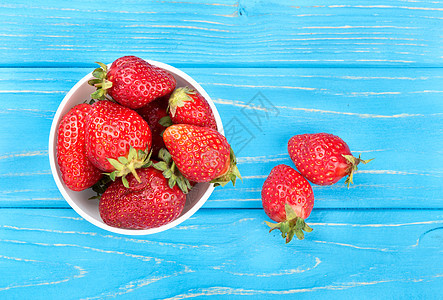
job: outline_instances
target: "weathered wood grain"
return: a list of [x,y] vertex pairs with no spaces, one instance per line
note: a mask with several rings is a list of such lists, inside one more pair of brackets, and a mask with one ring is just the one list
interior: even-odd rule
[[314,229],[303,241],[296,240],[286,245],[277,233],[269,234],[263,221],[267,218],[262,210],[243,210],[203,209],[180,226],[159,234],[143,237],[115,235],[96,228],[68,209],[0,209],[0,298],[5,299],[23,299],[30,295],[35,299],[59,298],[62,294],[64,299],[136,299],[182,299],[212,296],[259,299],[264,298],[300,297],[314,299],[334,298],[437,299],[442,293],[443,263],[441,259],[443,218],[441,210],[416,211],[404,210],[377,210],[369,211],[337,210],[315,210],[308,220]]
[[[342,182],[332,187],[314,187],[317,207],[442,207],[442,146],[443,78],[439,69],[390,69],[370,68],[366,69],[344,68],[322,69],[318,68],[248,69],[183,69],[201,83],[214,100],[223,120],[226,135],[236,151],[243,180],[234,188],[229,186],[215,191],[205,207],[261,207],[260,198],[261,185],[273,166],[282,163],[293,165],[286,151],[286,144],[291,135],[312,132],[330,132],[342,137],[356,154],[362,153],[363,158],[377,158],[369,164],[361,167],[360,171],[355,177],[355,183],[349,191]],[[0,203],[2,207],[38,206],[67,207],[53,181],[49,166],[47,148],[49,131],[53,115],[67,91],[91,69],[67,69],[8,69],[0,69],[0,182]]]
[[26,0],[15,0],[0,4],[0,66],[90,66],[96,60],[111,61],[124,54],[133,54],[170,63],[191,66],[306,66],[343,65],[360,66],[364,65],[389,66],[442,66],[441,32],[443,16],[443,4],[438,1],[371,0],[357,1],[345,0],[340,2],[325,0],[312,2],[308,1],[275,0],[269,1],[246,0],[164,1],[107,1],[105,8],[101,3],[93,1],[60,1],[30,2]]
[[[190,298],[253,299],[283,299],[295,297],[306,299],[441,299],[443,294],[442,132],[443,94],[442,2],[423,0],[300,1],[280,0],[92,1],[43,1],[16,0],[0,2],[0,299],[186,299]],[[94,67],[94,61],[108,62],[128,54],[165,62],[181,68],[199,82],[212,97],[222,117],[226,135],[236,151],[243,180],[234,188],[216,189],[204,207],[187,221],[172,229],[152,236],[136,237],[113,234],[92,226],[70,209],[55,186],[50,171],[47,147],[52,118],[62,98],[73,85]],[[292,165],[286,150],[286,142],[294,134],[322,131],[337,134],[347,141],[354,153],[376,160],[360,169],[350,190],[341,182],[331,187],[314,187],[316,203],[308,222],[315,230],[302,241],[294,241],[286,245],[277,233],[269,233],[263,221],[268,219],[261,208],[260,195],[261,186],[272,167],[281,163]]]

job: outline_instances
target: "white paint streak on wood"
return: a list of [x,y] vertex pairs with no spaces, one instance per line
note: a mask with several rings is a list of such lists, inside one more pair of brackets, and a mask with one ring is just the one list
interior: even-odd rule
[[39,198],[38,197],[34,198],[20,198],[20,201],[29,201],[33,202],[40,201],[55,201],[64,200],[64,198],[60,197],[43,197]]
[[380,280],[360,282],[352,281],[354,282],[347,282],[340,284],[307,288],[284,290],[259,290],[224,287],[217,287],[203,288],[195,290],[191,290],[187,293],[174,296],[163,300],[178,300],[203,296],[232,295],[248,296],[259,295],[288,295],[292,294],[313,292],[323,290],[330,290],[335,291],[340,290],[344,290],[357,287],[373,285],[392,282],[419,282],[426,280],[443,277],[443,274],[437,274],[432,276],[428,276],[421,278],[404,278]]
[[379,152],[383,152],[393,150],[391,149],[377,149],[373,150],[355,150],[351,152],[358,153],[366,153]]
[[214,75],[225,76],[234,77],[232,76],[239,77],[268,77],[272,78],[279,77],[285,77],[308,78],[326,78],[335,79],[358,80],[409,80],[413,81],[418,80],[429,80],[431,77],[420,76],[422,77],[398,77],[376,76],[343,76],[325,75],[321,75],[315,74],[317,75],[283,74],[241,74],[235,73],[237,74],[231,73],[214,73]]
[[188,226],[178,226],[174,227],[174,230],[193,230],[201,228],[199,225],[190,225]]
[[97,233],[93,232],[89,232],[69,231],[64,231],[51,229],[31,228],[21,227],[6,225],[1,225],[0,228],[3,228],[11,230],[24,231],[29,231],[44,232],[62,234],[71,234],[82,235],[97,236]]
[[287,153],[280,153],[282,154],[277,154],[264,156],[246,157],[237,157],[237,162],[242,164],[249,163],[263,162],[267,162],[284,161],[289,160],[289,157]]
[[421,114],[408,114],[406,113],[390,115],[386,115],[364,114],[360,113],[344,112],[330,111],[317,109],[299,108],[290,107],[284,106],[276,106],[276,107],[284,110],[285,109],[302,111],[309,112],[323,113],[332,114],[338,114],[352,116],[356,116],[362,118],[397,118],[418,117],[422,117],[425,115]]
[[298,33],[294,33],[290,36],[302,36],[307,35],[311,36],[316,35],[384,35],[394,34],[391,32],[300,32]]
[[[169,243],[138,239],[119,236],[109,235],[102,235],[95,232],[66,231],[50,229],[36,228],[31,228],[21,227],[6,225],[0,225],[0,228],[3,228],[11,230],[24,231],[28,231],[43,232],[59,234],[70,234],[91,236],[109,239],[119,240],[127,242],[142,244],[146,244],[162,246],[182,249],[191,248],[211,248],[212,246],[207,245],[203,244],[198,246],[179,243]],[[76,220],[84,221],[84,218],[66,217],[57,217],[62,218]]]
[[101,299],[108,298],[114,298],[132,292],[136,289],[141,288],[148,285],[159,281],[165,279],[177,276],[188,273],[192,273],[196,271],[194,271],[188,267],[184,265],[184,269],[185,270],[162,276],[158,276],[150,278],[144,278],[131,281],[126,284],[122,286],[117,288],[117,292],[113,292],[103,293],[94,297],[81,298],[83,300]]
[[[54,81],[60,82],[62,79],[51,78],[20,78],[20,82],[37,81],[46,83],[47,82],[52,81],[56,82]],[[10,78],[0,78],[0,82],[3,81],[14,81]],[[63,79],[63,80],[63,81],[68,82],[77,82],[74,80]],[[92,45],[91,48],[93,47]]]
[[261,198],[258,198],[254,199],[211,199],[208,201],[213,202],[229,202],[233,201],[238,202],[251,202],[262,201]]
[[203,20],[183,20],[183,22],[188,22],[205,23],[217,25],[228,26],[235,26],[234,24],[230,24],[213,21]]
[[374,250],[384,252],[395,252],[395,250],[391,250],[386,248],[381,248],[367,247],[357,246],[349,244],[333,242],[323,241],[315,240],[313,241],[317,243],[330,244],[340,246],[348,247],[357,249],[366,250]]
[[[50,10],[75,12],[90,13],[99,13],[122,14],[156,14],[159,12],[149,11],[143,11],[139,10],[135,11],[110,10],[96,9],[97,10],[86,9],[82,9],[62,7],[35,6],[25,5],[0,5],[0,7],[17,8],[24,8],[40,10]],[[53,17],[47,16],[46,15],[43,17],[48,18],[69,18],[70,20],[70,17],[59,17],[51,16]],[[17,15],[20,16],[24,16],[22,15]]]
[[[81,217],[77,217],[61,216],[51,216],[51,217],[63,219],[66,219],[78,221],[85,221],[85,219]],[[46,215],[45,217],[47,217]]]
[[277,62],[372,62],[393,63],[414,63],[417,61],[405,60],[399,60],[379,59],[362,59],[352,60],[338,59],[334,60],[328,59],[271,59],[268,61]]
[[424,90],[422,91],[418,91],[408,92],[411,93],[443,93],[443,91],[435,90]]
[[383,5],[371,5],[373,6],[365,5],[331,5],[327,7],[330,8],[364,8],[373,9],[371,8],[380,9],[400,9],[415,10],[436,11],[443,11],[443,8],[420,7],[399,6]]
[[232,33],[232,31],[223,29],[209,28],[193,26],[177,25],[157,25],[153,24],[149,25],[143,24],[145,25],[126,25],[122,27],[126,27],[131,28],[137,27],[141,27],[158,28],[169,28],[186,29],[190,29],[206,31],[219,32]]
[[232,13],[230,14],[213,14],[213,16],[225,17],[230,18],[234,18],[238,17],[238,12],[237,10]]
[[234,4],[218,3],[199,3],[184,1],[168,1],[164,0],[162,1],[158,1],[162,3],[181,4],[189,4],[193,5],[198,4],[198,5],[215,6],[234,7],[238,7],[238,2]]
[[199,83],[202,85],[207,85],[226,86],[240,87],[253,88],[261,88],[280,89],[286,89],[305,90],[311,91],[318,90],[324,90],[326,89],[322,89],[307,87],[287,86],[281,86],[261,85],[247,85],[241,84],[243,85],[238,84],[218,83]]
[[384,77],[378,76],[380,77],[359,76],[342,76],[340,77],[336,77],[339,78],[353,80],[415,80],[427,80],[430,78],[428,77],[416,77],[418,78],[412,77]]
[[[416,41],[419,39],[411,38],[406,38],[386,37],[316,37],[312,38],[286,38],[281,40],[284,41],[318,41],[339,40],[347,40],[345,41],[352,40],[379,40],[400,41]],[[273,42],[270,40],[264,40],[266,41],[261,41],[264,42]]]
[[11,93],[32,93],[49,94],[65,94],[68,92],[66,91],[50,91],[32,90],[0,90],[0,94]]
[[74,38],[74,36],[70,35],[51,35],[33,34],[0,34],[0,36],[11,37],[45,37],[62,38]]
[[13,108],[7,108],[5,109],[0,109],[0,114],[9,114],[19,112],[24,113],[28,113],[33,115],[34,116],[35,116],[47,119],[52,120],[55,113],[55,111],[47,110],[34,109],[20,108],[15,109]]
[[143,261],[153,261],[157,263],[162,263],[163,259],[141,255],[129,253],[121,251],[112,250],[108,250],[87,246],[83,246],[75,244],[53,243],[52,244],[40,242],[26,242],[18,240],[14,240],[0,239],[0,242],[8,243],[27,244],[48,247],[62,247],[75,248],[79,248],[95,252],[103,253],[108,254],[120,255],[136,259]]
[[[260,192],[261,190],[261,188],[229,188],[224,187],[223,190],[218,190],[220,192],[228,191],[243,192]],[[217,192],[217,190],[215,191]]]
[[268,175],[253,175],[249,176],[242,176],[242,179],[263,179],[268,177]]
[[399,60],[394,60],[378,59],[357,59],[356,62],[390,62],[407,63],[413,63],[416,61]]
[[255,218],[244,218],[239,220],[235,223],[240,223],[245,222],[254,221],[257,219]]
[[146,244],[163,246],[172,248],[185,249],[209,248],[212,248],[212,246],[204,244],[196,245],[192,245],[180,243],[171,243],[155,241],[130,238],[118,236],[108,235],[100,235],[100,237],[107,238],[129,242],[141,244]]
[[[46,156],[48,155],[48,151],[46,150],[36,150],[38,151],[33,151],[21,153],[16,153],[8,154],[0,156],[0,160],[4,159],[17,158],[25,157],[42,156]],[[36,110],[34,111],[38,111],[40,110]]]
[[401,26],[385,25],[364,26],[360,25],[353,25],[355,26],[347,25],[344,25],[340,26],[316,26],[302,27],[302,29],[346,29],[365,28],[371,29],[374,28],[386,28],[405,29],[418,29],[418,27],[405,27]]
[[[323,110],[318,109],[306,108],[300,108],[284,106],[274,106],[277,108],[283,110],[289,110],[309,112],[315,113],[338,114],[352,116],[356,116],[362,118],[386,118],[384,119],[393,118],[400,118],[419,117],[423,117],[426,115],[420,114],[410,114],[406,113],[390,115],[383,115],[367,114],[347,112],[343,112]],[[258,110],[269,112],[266,108],[247,104],[241,101],[236,101],[224,99],[213,99],[214,103],[220,104],[231,105],[243,108]],[[430,114],[425,116],[438,115],[436,114]]]
[[3,194],[9,194],[22,193],[37,192],[41,192],[41,190],[29,189],[21,189],[19,190],[9,190],[1,191],[0,193]]
[[51,170],[41,170],[43,171],[28,172],[12,173],[0,174],[0,177],[16,177],[31,176],[44,175],[48,175],[52,174]]
[[409,223],[389,224],[358,224],[338,223],[309,223],[309,225],[316,226],[336,226],[355,227],[372,227],[376,228],[381,227],[396,227],[409,226],[424,225],[443,224],[443,220],[434,220],[432,221],[413,222]]
[[267,277],[282,276],[295,274],[302,273],[315,269],[319,264],[320,266],[321,260],[317,257],[315,257],[315,264],[311,267],[306,268],[304,269],[300,268],[294,269],[282,270],[278,272],[272,273],[248,273],[232,272],[228,271],[228,273],[233,275],[240,276],[264,277]]
[[17,261],[30,262],[42,262],[40,261],[39,261],[31,259],[20,258],[16,257],[12,257],[1,255],[0,254],[0,259],[5,259]]
[[218,104],[231,105],[238,107],[251,109],[263,111],[267,112],[268,111],[266,108],[262,107],[255,106],[246,104],[245,102],[239,101],[235,100],[237,101],[232,100],[222,99],[218,98],[220,99],[212,99],[213,101],[214,102]]
[[350,94],[354,96],[364,96],[381,95],[398,95],[402,93],[400,92],[351,92]]
[[356,172],[360,173],[373,174],[377,174],[400,175],[411,175],[428,176],[441,177],[439,174],[429,173],[408,172],[404,171],[388,170],[359,170]]
[[344,283],[341,285],[333,285],[299,289],[283,290],[259,290],[247,289],[224,287],[218,287],[204,288],[197,290],[192,290],[186,294],[182,294],[169,298],[163,300],[177,300],[205,296],[238,295],[243,296],[250,295],[248,296],[259,295],[287,295],[299,293],[304,293],[317,291],[322,290],[343,290],[355,287],[371,285],[396,281],[398,280],[379,280],[381,281],[363,282],[354,282]]
[[[0,291],[3,291],[18,288],[25,288],[39,286],[53,285],[67,282],[71,280],[81,278],[85,276],[88,272],[86,270],[79,266],[72,266],[71,264],[65,263],[68,267],[70,267],[74,268],[77,272],[78,273],[74,275],[66,278],[54,281],[45,281],[27,284],[23,284],[11,285],[3,287],[0,287]],[[43,261],[39,261],[31,259],[12,257],[1,255],[0,254],[0,259],[5,259],[19,261],[23,262],[38,263],[46,263]]]

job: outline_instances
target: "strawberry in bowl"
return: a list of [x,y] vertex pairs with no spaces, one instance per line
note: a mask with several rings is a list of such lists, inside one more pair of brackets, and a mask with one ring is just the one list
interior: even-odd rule
[[105,99],[107,94],[114,100],[124,106],[134,109],[140,108],[159,98],[172,93],[176,86],[176,80],[172,74],[166,70],[140,58],[135,56],[124,56],[114,61],[109,68],[105,65],[99,62],[100,67],[94,70],[93,75],[97,78],[89,80],[89,84],[94,86],[98,89],[90,96],[94,99]]
[[[103,229],[116,233],[131,235],[144,235],[160,232],[176,226],[190,217],[204,204],[213,191],[215,184],[208,181],[198,182],[189,182],[188,190],[184,192],[177,186],[169,186],[170,176],[163,176],[169,172],[153,168],[157,161],[151,161],[153,147],[158,152],[160,148],[165,148],[161,135],[166,126],[156,126],[156,122],[167,114],[165,108],[172,93],[178,88],[187,88],[198,93],[205,101],[206,108],[210,108],[217,133],[223,135],[223,127],[217,109],[206,91],[194,80],[182,71],[161,62],[151,61],[131,56],[118,59],[108,66],[103,64],[78,82],[67,94],[56,111],[50,132],[49,145],[49,155],[52,174],[59,190],[68,203],[78,214],[91,223]],[[109,205],[109,198],[119,199],[119,204],[130,209],[136,203],[130,199],[148,199],[154,190],[164,196],[162,199],[170,199],[168,206],[173,213],[162,217],[157,205],[152,206],[149,201],[136,208],[137,214],[127,214],[121,219],[112,217],[117,205]],[[59,143],[59,137],[67,138],[66,123],[63,119],[76,105],[81,105],[78,120],[75,126],[82,126],[84,134],[78,139],[79,146],[75,152],[69,143]],[[76,179],[72,180],[71,171],[66,168],[73,168],[71,161],[75,158],[75,162],[80,162],[81,168],[75,171]],[[145,219],[157,215],[158,222],[149,223]],[[152,111],[152,117],[149,107],[162,106],[156,112]],[[59,163],[58,155],[62,157],[65,165]],[[97,195],[97,190],[101,199],[89,199]],[[87,105],[92,97],[97,102]],[[88,173],[77,175],[84,171]],[[166,179],[168,185],[163,185]],[[71,175],[71,182],[67,180]]]

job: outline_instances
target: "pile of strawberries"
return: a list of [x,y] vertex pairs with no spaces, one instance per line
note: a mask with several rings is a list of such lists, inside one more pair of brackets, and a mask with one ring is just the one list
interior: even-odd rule
[[[170,73],[135,56],[124,56],[114,61],[109,68],[103,63],[91,73],[96,77],[88,82],[97,89],[91,95],[92,100],[75,106],[62,118],[58,130],[57,157],[62,179],[71,190],[80,191],[91,188],[98,193],[100,216],[106,224],[119,228],[144,229],[159,227],[173,221],[182,213],[186,200],[186,195],[196,183],[209,182],[222,186],[230,182],[235,185],[236,178],[241,178],[234,153],[225,137],[217,131],[217,125],[212,109],[204,97],[191,87],[176,87],[176,80]],[[305,222],[314,207],[314,197],[310,182],[319,185],[331,185],[348,175],[345,183],[350,184],[359,163],[366,163],[371,160],[363,160],[352,155],[347,144],[337,136],[325,133],[295,135],[288,141],[288,152],[298,171],[284,164],[274,167],[265,181],[261,192],[263,208],[268,216],[277,223],[266,222],[272,230],[279,229],[288,243],[295,236],[299,239],[304,239],[304,232],[313,231]]]
[[337,183],[341,178],[348,176],[345,182],[349,186],[353,180],[353,175],[359,163],[367,163],[371,160],[363,160],[352,155],[348,146],[340,137],[327,133],[319,133],[315,134],[294,135],[288,142],[288,151],[291,158],[299,172],[289,166],[282,164],[273,168],[264,183],[261,194],[263,207],[267,215],[277,223],[266,222],[271,231],[277,229],[281,231],[282,237],[286,239],[286,243],[290,242],[294,235],[300,240],[304,238],[304,232],[311,232],[312,228],[305,223],[305,219],[310,215],[314,205],[314,197],[310,182],[319,185],[331,185]]
[[217,124],[210,106],[204,97],[191,87],[176,87],[176,80],[170,73],[135,56],[124,56],[114,61],[108,70],[106,64],[99,63],[100,67],[93,71],[94,78],[88,82],[97,89],[91,96],[94,101],[77,105],[64,115],[58,127],[57,157],[62,179],[71,190],[80,191],[91,188],[98,192],[100,216],[106,224],[116,227],[134,229],[146,229],[162,226],[174,220],[181,214],[186,202],[186,195],[197,182],[210,182],[216,185],[224,185],[231,181],[234,185],[236,178],[240,176],[233,151],[224,136],[217,131]]

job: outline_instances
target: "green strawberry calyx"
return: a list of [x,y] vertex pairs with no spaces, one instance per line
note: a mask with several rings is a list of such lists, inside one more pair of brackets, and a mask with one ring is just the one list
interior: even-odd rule
[[289,243],[292,239],[294,235],[300,240],[304,240],[304,235],[303,231],[307,232],[311,232],[314,230],[306,224],[304,219],[298,216],[290,205],[285,203],[286,220],[278,223],[273,223],[266,221],[264,222],[271,228],[269,232],[270,232],[276,229],[280,230],[282,237],[286,239],[286,243]]
[[170,153],[163,147],[159,152],[158,156],[160,160],[159,162],[153,164],[154,168],[162,172],[163,176],[168,180],[168,186],[172,189],[176,184],[185,195],[190,191],[192,187],[188,179],[183,176],[178,169],[175,164]]
[[171,120],[170,116],[165,116],[161,118],[158,122],[161,126],[166,127],[172,126],[173,124],[172,120]]
[[358,170],[358,164],[361,163],[366,164],[373,160],[374,158],[373,159],[365,160],[361,159],[361,153],[358,158],[353,156],[354,155],[343,155],[345,154],[341,155],[350,163],[350,167],[348,168],[348,172],[349,174],[345,181],[345,184],[347,184],[348,189],[353,182],[353,177],[354,173]]
[[108,80],[107,79],[108,68],[107,65],[100,62],[96,62],[100,67],[96,68],[92,73],[92,74],[95,78],[88,81],[88,84],[95,87],[96,91],[91,94],[91,98],[93,99],[102,100],[109,100],[114,101],[108,97],[107,96],[107,90],[112,87],[112,82]]
[[183,107],[186,103],[186,102],[190,102],[194,101],[192,97],[189,95],[193,95],[197,93],[195,90],[186,86],[187,87],[182,87],[175,89],[175,90],[171,95],[169,99],[168,108],[167,108],[172,117],[174,117],[176,113],[177,108],[179,107]]
[[127,156],[122,156],[117,159],[109,158],[106,160],[115,168],[114,172],[106,173],[113,182],[117,177],[122,177],[122,182],[125,187],[129,187],[129,184],[125,176],[131,173],[136,179],[141,184],[141,180],[137,174],[136,169],[149,167],[152,165],[152,161],[150,159],[152,152],[147,153],[148,149],[144,150],[137,150],[131,146],[130,147],[129,152]]
[[224,174],[223,175],[216,178],[211,181],[210,182],[214,184],[215,188],[217,186],[224,186],[230,182],[232,182],[233,186],[235,186],[236,179],[238,178],[242,179],[241,175],[237,166],[237,159],[231,147],[230,150],[230,165],[228,171]]

